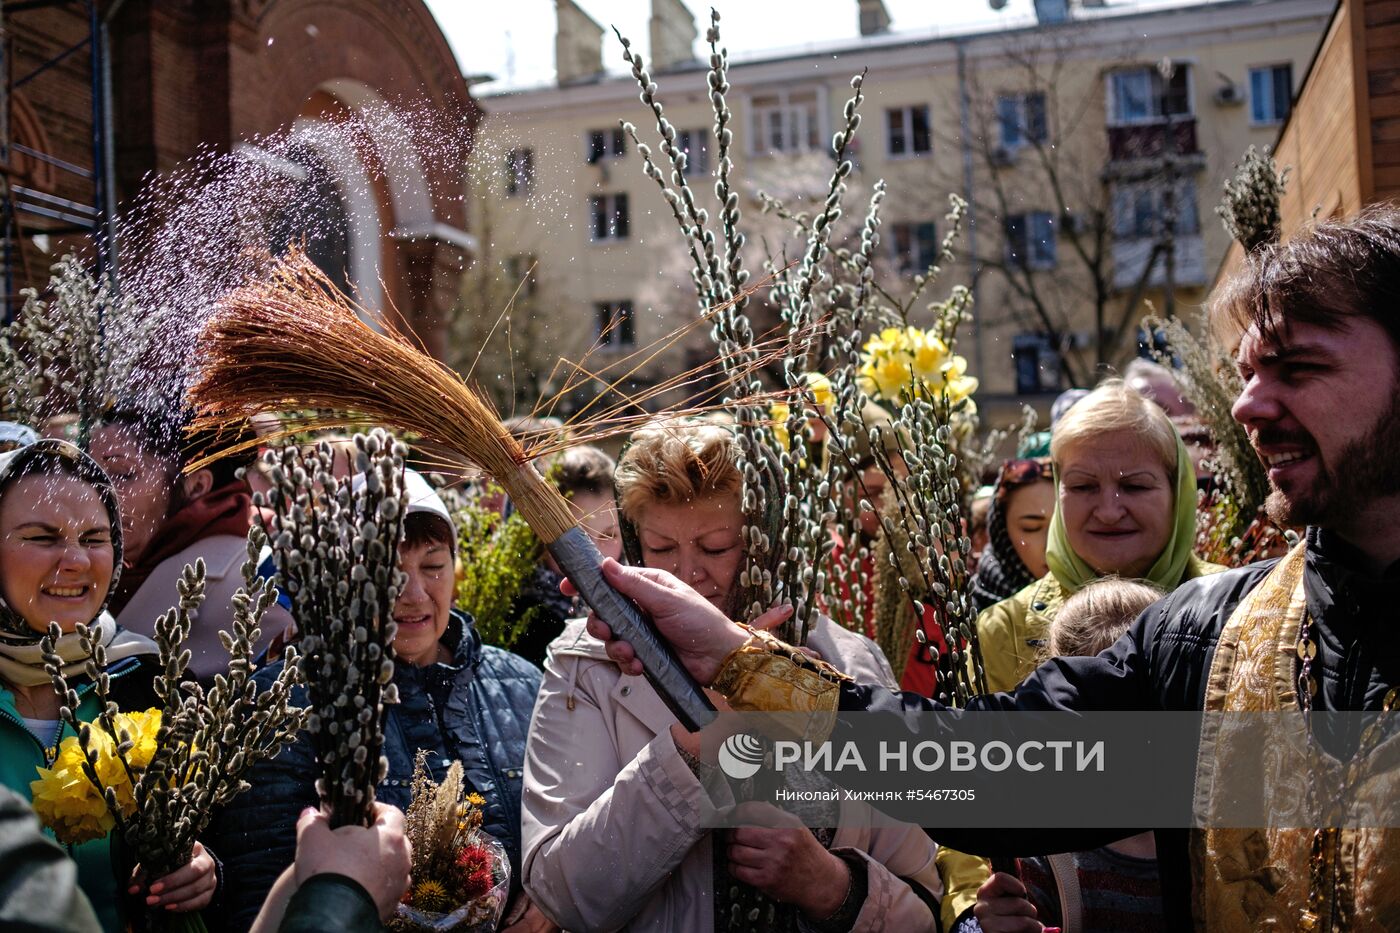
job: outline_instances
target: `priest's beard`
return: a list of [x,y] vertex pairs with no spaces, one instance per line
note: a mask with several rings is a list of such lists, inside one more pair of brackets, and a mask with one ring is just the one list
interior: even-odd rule
[[1316,478],[1308,489],[1289,495],[1273,487],[1265,502],[1266,512],[1275,523],[1282,525],[1314,525],[1326,527],[1346,524],[1356,515],[1370,509],[1375,499],[1400,495],[1400,392],[1393,394],[1388,408],[1363,432],[1345,444],[1337,454],[1324,460],[1318,450],[1320,468]]

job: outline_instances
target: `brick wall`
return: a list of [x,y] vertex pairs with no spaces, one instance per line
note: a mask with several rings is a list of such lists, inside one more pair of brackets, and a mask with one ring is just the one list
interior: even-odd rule
[[[326,97],[341,87],[388,101],[427,101],[435,113],[459,126],[473,127],[480,116],[447,43],[421,0],[127,0],[111,24],[116,191],[120,204],[131,201],[150,172],[168,172],[204,146],[225,152],[238,141],[279,129],[298,117],[327,111]],[[419,334],[430,347],[441,348],[441,330],[457,291],[443,282],[465,259],[457,249],[438,245],[428,250],[433,274],[424,274],[424,244],[411,248],[386,236],[395,223],[391,201],[382,227],[381,262],[389,300],[425,333]],[[83,50],[18,91],[43,131],[50,154],[84,167],[93,166],[89,57]],[[79,4],[7,16],[15,74],[22,75],[43,59],[86,35],[87,23]],[[468,154],[462,145],[420,153],[434,221],[464,228],[462,167]],[[55,194],[85,202],[92,200],[91,183],[69,175],[58,179]],[[30,252],[31,266],[42,270],[46,258]],[[355,108],[357,100],[338,100],[339,106]]]

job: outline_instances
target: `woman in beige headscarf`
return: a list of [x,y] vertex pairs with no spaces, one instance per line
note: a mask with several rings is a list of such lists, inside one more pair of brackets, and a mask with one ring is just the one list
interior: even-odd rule
[[[91,680],[82,672],[88,659],[75,632],[78,624],[87,624],[106,649],[111,698],[124,710],[142,710],[158,704],[151,685],[160,671],[153,642],[120,629],[105,608],[121,563],[122,543],[118,504],[106,473],[71,443],[45,439],[0,456],[0,782],[28,799],[37,768],[50,765],[60,742],[74,731],[59,719],[60,700],[44,668],[40,640],[52,622],[63,632],[55,646],[69,681],[79,695],[78,719],[89,722],[100,712]],[[177,911],[199,910],[211,901],[217,883],[214,859],[197,843],[190,864],[144,888],[133,886],[149,906]],[[122,930],[119,892],[108,837],[70,847],[79,870],[79,882],[107,931]]]

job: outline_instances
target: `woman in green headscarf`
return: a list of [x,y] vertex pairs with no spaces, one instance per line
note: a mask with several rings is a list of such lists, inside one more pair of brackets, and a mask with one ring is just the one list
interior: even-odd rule
[[[1080,401],[1055,425],[1050,447],[1056,487],[1056,507],[1050,523],[1046,560],[1050,573],[1010,597],[986,609],[976,621],[988,692],[1013,690],[1037,665],[1052,621],[1067,598],[1099,577],[1114,576],[1146,580],[1168,593],[1188,579],[1224,569],[1199,560],[1192,552],[1196,534],[1196,490],[1194,466],[1185,445],[1164,411],[1118,379],[1108,380]],[[938,857],[946,891],[942,909],[945,929],[975,903],[977,886],[989,876],[984,861],[942,848]]]
[[1046,560],[1051,573],[979,615],[978,632],[989,691],[1011,690],[1034,668],[1051,621],[1066,598],[1100,576],[1144,579],[1169,593],[1185,580],[1222,569],[1198,560],[1192,552],[1196,535],[1196,490],[1194,469],[1188,452],[1171,421],[1160,408],[1117,379],[1111,379],[1080,401],[1056,426],[1050,447],[1058,496],[1050,526]]

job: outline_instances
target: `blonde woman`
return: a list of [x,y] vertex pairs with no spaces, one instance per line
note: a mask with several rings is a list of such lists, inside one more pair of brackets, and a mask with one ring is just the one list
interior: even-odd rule
[[[713,833],[701,825],[721,776],[698,760],[698,739],[685,731],[643,677],[622,675],[579,619],[552,644],[527,748],[522,827],[524,884],[536,903],[566,930],[728,930],[730,917],[759,906],[764,929],[935,930],[931,907],[939,893],[933,846],[916,826],[838,827],[813,831],[769,806],[744,804],[771,826]],[[732,618],[743,556],[740,472],[733,430],[714,424],[671,424],[638,433],[620,460],[616,476],[623,538],[630,563],[667,570]],[[819,617],[807,645],[847,673],[895,688],[890,666],[873,642]]]
[[1184,581],[1222,569],[1198,560],[1192,552],[1196,531],[1196,484],[1191,458],[1175,427],[1163,411],[1119,379],[1108,380],[1075,405],[1055,427],[1050,448],[1057,496],[1045,555],[1049,574],[980,614],[977,625],[989,691],[1010,691],[1036,667],[1049,627],[1066,598],[1099,577],[1112,575],[1143,579],[1169,593]]

